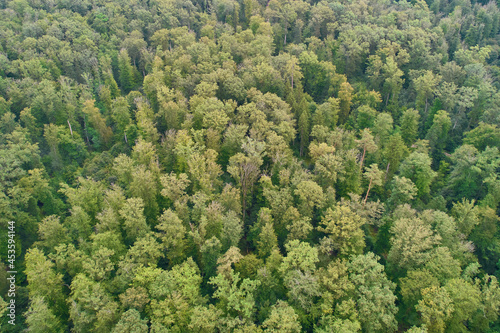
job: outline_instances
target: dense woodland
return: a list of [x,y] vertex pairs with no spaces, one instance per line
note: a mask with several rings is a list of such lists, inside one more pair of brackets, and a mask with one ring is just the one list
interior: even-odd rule
[[[500,227],[500,10],[495,2],[460,0],[397,1],[385,0],[10,0],[0,2],[0,300],[1,332],[340,332],[498,332],[500,328]],[[8,221],[14,221],[17,259],[16,325],[9,325],[6,314]]]

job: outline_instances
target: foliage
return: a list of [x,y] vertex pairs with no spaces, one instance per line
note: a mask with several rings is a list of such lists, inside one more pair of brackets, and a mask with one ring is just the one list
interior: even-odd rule
[[[0,332],[403,332],[491,332],[499,330],[500,196],[500,12],[498,2],[434,0],[395,1],[213,0],[129,1],[7,0],[0,3],[0,245],[0,276]],[[16,275],[16,326],[9,325],[5,313],[9,301],[7,277],[14,251]]]

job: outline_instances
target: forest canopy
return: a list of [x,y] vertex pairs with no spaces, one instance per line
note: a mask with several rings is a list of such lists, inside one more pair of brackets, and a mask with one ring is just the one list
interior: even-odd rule
[[[498,3],[472,0],[146,0],[5,0],[0,6],[0,332],[315,332],[319,333],[392,332],[499,332],[500,305],[500,12]],[[10,272],[15,269],[15,296],[11,294]],[[15,322],[9,317],[11,300],[15,300]]]

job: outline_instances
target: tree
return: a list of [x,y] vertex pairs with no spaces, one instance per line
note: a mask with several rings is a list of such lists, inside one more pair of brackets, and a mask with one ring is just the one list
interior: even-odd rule
[[396,284],[387,279],[382,265],[377,262],[377,258],[373,253],[369,252],[368,254],[353,256],[348,264],[349,276],[355,287],[354,292],[355,300],[359,314],[359,320],[364,331],[369,332],[375,332],[379,331],[390,332],[394,332],[397,328],[395,316],[397,309],[395,305],[396,296],[393,293]]
[[277,248],[278,242],[274,229],[273,224],[268,222],[263,227],[258,237],[257,244],[257,248],[259,255],[259,257],[264,258],[271,254],[273,250]]
[[98,213],[102,211],[103,205],[104,186],[101,182],[95,181],[92,179],[87,179],[79,176],[77,180],[78,187],[73,188],[66,184],[62,184],[61,188],[59,191],[65,195],[72,207],[81,206],[89,216],[94,219]]
[[8,303],[4,301],[2,297],[0,295],[0,315],[4,316],[2,315],[7,311],[7,307]]
[[387,258],[388,262],[396,269],[405,270],[414,270],[425,264],[430,258],[433,247],[439,244],[441,237],[435,234],[428,225],[418,218],[409,219],[405,218],[395,221],[390,231],[394,235],[391,239],[392,245]]
[[209,307],[199,306],[195,307],[193,310],[189,326],[190,331],[195,332],[217,332],[218,327],[222,326],[221,323],[223,315],[223,311],[210,304]]
[[476,225],[480,224],[479,217],[479,212],[477,206],[475,206],[475,200],[468,200],[463,198],[461,202],[457,202],[453,204],[453,207],[451,212],[454,217],[457,224],[458,230],[463,234],[467,236],[469,235]]
[[422,269],[415,270],[408,270],[406,277],[401,278],[400,283],[401,293],[403,300],[407,307],[413,309],[418,303],[422,298],[422,291],[427,288],[434,287],[439,287],[440,284],[438,279],[431,274],[428,270]]
[[67,229],[59,222],[59,217],[55,215],[47,216],[39,225],[38,232],[41,241],[38,243],[49,251],[52,251],[58,244],[68,242]]
[[312,217],[313,211],[314,208],[318,208],[322,206],[324,202],[324,196],[322,188],[315,182],[308,180],[300,182],[294,192],[294,193],[299,199],[299,210],[303,215],[308,217]]
[[357,116],[356,120],[357,126],[361,130],[365,128],[373,128],[375,119],[377,114],[376,110],[366,105],[363,105],[357,109]]
[[313,125],[323,125],[329,128],[334,128],[337,124],[339,116],[340,110],[339,99],[331,97],[324,103],[319,105],[317,109],[313,116]]
[[107,293],[102,285],[98,282],[93,281],[82,274],[78,274],[73,280],[71,284],[71,294],[68,300],[70,307],[69,311],[71,319],[74,325],[74,330],[77,332],[100,331],[110,331],[119,317],[119,305],[113,300],[112,296]]
[[454,308],[451,298],[444,288],[437,286],[432,286],[422,290],[422,295],[423,299],[418,302],[416,309],[421,313],[422,321],[426,326],[429,332],[444,332],[446,328],[446,322],[451,318]]
[[384,157],[387,161],[386,178],[390,175],[394,174],[395,171],[397,171],[401,161],[405,156],[408,152],[408,148],[405,145],[405,143],[400,133],[395,133],[389,137],[387,144],[382,152]]
[[473,198],[478,196],[478,184],[481,183],[481,170],[476,165],[478,158],[479,152],[475,147],[465,144],[456,149],[451,156],[452,168],[448,180],[448,188],[457,195],[468,198]]
[[135,101],[137,108],[135,116],[137,125],[138,131],[141,137],[141,139],[149,143],[154,143],[158,142],[159,136],[158,131],[156,127],[156,123],[154,121],[154,113],[149,104],[141,97],[137,97]]
[[298,240],[294,240],[284,245],[287,251],[287,256],[283,260],[280,267],[280,271],[284,274],[294,270],[298,270],[310,273],[316,271],[316,263],[319,261],[318,256],[318,250],[307,243]]
[[213,236],[209,239],[205,240],[200,248],[200,252],[202,253],[203,266],[202,267],[205,275],[209,277],[213,277],[216,273],[216,268],[218,259],[221,254],[222,250],[222,244],[216,236]]
[[395,207],[401,204],[410,203],[416,197],[417,193],[417,189],[414,183],[410,179],[403,177],[395,176],[391,182],[391,193],[390,197],[388,201],[389,204]]
[[286,46],[287,44],[287,38],[289,26],[293,24],[296,20],[299,13],[304,12],[308,9],[308,4],[292,1],[286,1],[272,0],[268,5],[268,15],[272,17],[280,20],[283,27],[283,31],[284,37],[283,45]]
[[237,247],[243,234],[243,223],[235,211],[231,210],[222,218],[222,233],[221,240],[224,248],[228,248],[233,246]]
[[28,326],[27,332],[39,333],[48,332],[63,332],[63,328],[59,319],[53,313],[50,309],[45,302],[43,297],[39,296],[36,296],[31,299],[29,310],[25,314],[26,318],[26,322]]
[[136,85],[136,74],[133,67],[127,49],[122,49],[119,54],[118,58],[119,76],[119,80],[120,86],[123,92],[127,93],[131,91]]
[[133,197],[141,198],[144,203],[144,214],[148,221],[153,221],[158,214],[158,206],[156,201],[157,193],[157,180],[155,176],[152,172],[141,165],[134,170],[131,175],[132,179],[129,190]]
[[284,245],[287,251],[287,255],[283,260],[279,268],[284,280],[284,285],[287,289],[288,299],[296,305],[306,312],[311,312],[315,299],[321,295],[319,282],[314,273],[316,270],[316,264],[319,260],[318,255],[318,250],[312,247],[307,243],[293,240]]
[[[81,207],[77,206],[70,209],[71,216],[67,217],[64,223],[68,232],[69,236],[74,240],[78,240],[80,243],[87,239],[91,235],[92,231],[92,222],[90,217]],[[66,236],[64,234],[63,240]]]
[[138,333],[147,331],[148,329],[147,321],[145,319],[141,319],[140,314],[137,310],[133,309],[129,309],[123,313],[119,321],[113,328],[111,332],[114,333],[129,332],[134,333]]
[[221,182],[218,178],[223,174],[220,166],[217,162],[217,152],[211,149],[207,149],[203,154],[193,153],[188,159],[189,173],[191,177],[191,183],[193,187],[193,191],[200,190],[209,195],[213,193],[220,186]]
[[451,120],[447,112],[443,110],[439,110],[434,116],[433,123],[426,136],[426,139],[429,140],[429,144],[432,150],[439,151],[443,149],[446,146],[448,135],[449,130],[451,126]]
[[46,258],[44,254],[36,248],[33,248],[28,251],[26,255],[26,272],[28,283],[28,288],[30,296],[33,301],[42,313],[44,317],[46,316],[51,317],[50,313],[43,308],[49,305],[49,309],[53,309],[56,315],[60,315],[65,313],[66,308],[64,305],[63,282],[61,274],[57,274],[54,270],[54,263]]
[[111,274],[115,269],[115,265],[114,260],[116,260],[114,250],[110,249],[106,247],[101,247],[94,250],[91,256],[84,258],[82,264],[82,268],[87,274],[91,278],[96,281],[106,280],[110,278]]
[[405,177],[411,180],[416,186],[418,190],[418,195],[419,197],[430,192],[430,185],[434,179],[437,175],[437,173],[431,169],[431,160],[428,154],[426,153],[415,151],[408,156],[401,164],[399,168],[401,176]]
[[248,195],[250,195],[254,184],[260,173],[260,166],[262,165],[263,161],[259,154],[254,154],[247,156],[241,153],[238,153],[230,158],[228,167],[228,171],[238,183],[241,188],[243,218],[245,218],[246,214]]
[[126,202],[123,207],[119,212],[120,215],[124,222],[123,226],[126,234],[126,238],[132,242],[138,238],[144,236],[149,230],[149,226],[146,224],[146,220],[144,216],[144,201],[140,198],[129,198]]
[[[151,325],[154,329],[183,331],[187,329],[194,307],[200,306],[204,304],[204,300],[201,296],[200,291],[200,286],[202,279],[198,267],[191,258],[189,258],[181,264],[174,266],[170,271],[160,270],[153,276],[149,290],[152,299],[150,309]],[[144,272],[146,277],[149,272]]]
[[407,109],[402,115],[400,119],[400,125],[401,129],[402,137],[406,144],[408,146],[412,145],[415,141],[418,135],[419,124],[420,116],[417,110],[413,109]]
[[359,140],[355,140],[358,145],[358,147],[363,151],[362,156],[360,160],[360,169],[362,172],[363,168],[363,165],[366,153],[367,152],[371,153],[375,152],[378,148],[374,141],[374,137],[371,133],[370,129],[366,128],[362,130],[361,137]]
[[258,281],[247,279],[241,279],[239,273],[235,273],[231,270],[228,278],[224,274],[219,274],[216,276],[211,278],[209,283],[213,285],[216,289],[212,296],[219,300],[218,305],[225,313],[229,317],[239,316],[247,322],[251,320],[254,314],[254,308],[255,304],[254,293],[260,284],[260,281]]
[[478,126],[472,130],[465,133],[464,143],[471,145],[481,151],[485,150],[486,147],[500,147],[500,129],[498,129],[497,125],[480,122]]
[[346,122],[349,116],[353,97],[352,94],[354,89],[352,87],[348,82],[343,82],[341,85],[338,95],[338,97],[340,101],[340,105],[339,122],[342,124]]
[[[94,107],[95,100],[86,100],[84,104],[82,111],[87,116],[90,123],[94,128],[98,131],[100,139],[107,145],[110,141],[113,133],[110,127],[107,126],[105,118],[103,118],[98,108]],[[98,142],[94,142],[94,144],[98,145]]]
[[338,205],[333,208],[328,208],[317,229],[317,230],[326,234],[331,240],[333,245],[333,249],[343,256],[347,256],[351,254],[360,254],[365,246],[364,239],[364,233],[361,226],[365,223],[365,220],[355,213],[348,206]]
[[172,172],[171,174],[161,176],[160,180],[163,187],[161,194],[166,197],[172,202],[176,201],[185,195],[187,187],[189,186],[190,182],[188,178],[187,174],[184,173],[176,174]]
[[117,97],[113,102],[112,108],[112,112],[111,116],[116,124],[116,126],[118,133],[123,133],[125,142],[129,143],[126,134],[126,128],[130,125],[131,121],[130,111],[129,110],[129,106],[126,98],[122,97]]
[[231,270],[233,270],[233,265],[237,264],[243,257],[240,252],[239,248],[235,247],[230,247],[226,253],[221,257],[217,260],[218,267],[217,268],[217,272],[218,274],[222,274],[229,278],[230,276]]
[[265,330],[269,332],[282,333],[286,333],[301,332],[301,326],[298,320],[298,316],[295,312],[293,308],[284,301],[279,300],[276,304],[272,306],[270,316],[263,322],[262,326]]
[[315,332],[324,333],[330,332],[339,333],[343,332],[344,333],[357,333],[361,331],[361,326],[358,320],[344,319],[330,315],[322,317],[322,327],[315,330]]
[[433,250],[430,257],[426,263],[425,268],[443,284],[448,280],[459,277],[461,272],[460,262],[452,257],[450,250],[446,247],[441,246]]
[[383,113],[377,114],[373,127],[373,132],[375,136],[375,140],[378,144],[379,147],[385,147],[387,143],[391,133],[393,130],[393,120],[392,116],[388,113]]
[[366,171],[363,175],[369,182],[367,192],[365,198],[362,205],[366,205],[366,204],[370,190],[371,190],[372,186],[380,186],[383,184],[382,181],[383,171],[379,170],[377,164],[372,164],[369,168],[365,167]]
[[433,97],[435,89],[437,85],[441,80],[441,75],[436,75],[431,71],[427,70],[420,76],[413,79],[413,83],[414,83],[417,94],[416,103],[417,107],[424,106],[424,114],[427,115],[429,102],[429,99]]
[[301,102],[301,110],[300,115],[298,121],[298,126],[300,137],[300,155],[302,156],[304,152],[305,149],[309,143],[310,127],[310,114],[305,99],[303,98]]
[[309,240],[310,234],[314,228],[311,223],[311,218],[307,217],[301,217],[298,211],[294,207],[290,207],[286,214],[284,218],[286,222],[286,229],[288,230],[287,241],[296,239],[301,240]]
[[344,167],[343,162],[341,157],[336,154],[334,154],[335,148],[327,145],[326,143],[321,143],[317,146],[314,142],[309,145],[310,154],[315,164],[315,171],[317,174],[318,182],[325,188],[334,184],[335,184],[342,173]]
[[169,209],[165,211],[159,218],[156,227],[159,231],[158,236],[164,248],[167,252],[167,257],[171,263],[180,263],[185,257],[184,253],[185,253],[187,245],[186,238],[186,230],[184,225],[175,212]]
[[444,288],[448,293],[453,305],[453,312],[448,324],[448,329],[456,332],[467,331],[467,328],[471,326],[471,322],[476,314],[477,309],[481,307],[481,293],[477,285],[471,284],[459,278],[457,279],[452,279],[446,282]]

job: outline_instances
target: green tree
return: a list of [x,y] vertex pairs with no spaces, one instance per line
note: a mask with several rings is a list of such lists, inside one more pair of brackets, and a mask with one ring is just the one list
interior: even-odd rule
[[313,116],[313,125],[323,125],[329,128],[334,128],[337,124],[338,119],[340,110],[339,101],[337,98],[331,97],[324,103],[319,105],[315,112]]
[[146,223],[146,219],[144,216],[144,204],[142,198],[129,198],[119,212],[120,215],[123,220],[123,226],[125,231],[126,237],[129,241],[133,241],[140,237],[145,235],[149,231],[149,227]]
[[419,131],[419,124],[420,116],[417,110],[413,109],[407,109],[402,115],[400,119],[400,126],[403,140],[404,140],[407,146],[412,145],[415,141],[418,135]]
[[312,217],[313,212],[314,208],[319,208],[323,206],[324,200],[324,194],[322,189],[316,182],[308,180],[300,182],[294,192],[294,194],[298,197],[299,201],[299,211],[305,216]]
[[376,116],[377,116],[377,111],[369,106],[365,105],[362,106],[357,109],[357,114],[356,123],[358,128],[362,130],[362,129],[367,128],[373,128]]
[[63,327],[58,317],[56,317],[48,306],[45,302],[43,297],[39,296],[36,296],[31,299],[29,310],[25,314],[26,318],[26,322],[28,327],[27,332],[39,333],[48,332],[63,332]]
[[62,275],[55,272],[53,262],[46,258],[42,251],[35,248],[29,250],[26,254],[25,263],[26,261],[26,274],[28,282],[28,287],[30,298],[34,301],[37,296],[36,305],[43,312],[43,316],[50,316],[50,313],[44,310],[43,307],[49,306],[49,309],[53,310],[55,315],[61,315],[65,313],[66,309],[64,305],[63,283],[63,279]]
[[260,148],[258,142],[255,145],[257,149],[251,149],[249,156],[239,153],[230,158],[227,170],[238,183],[241,189],[243,217],[245,219],[247,206],[248,196],[252,193],[253,186],[260,173],[260,166],[262,165],[263,161],[261,157]]
[[426,326],[429,332],[444,332],[446,328],[446,323],[452,316],[454,309],[453,303],[448,293],[444,288],[437,286],[432,286],[422,290],[422,300],[419,301],[416,309],[421,313],[422,321]]
[[453,207],[451,212],[454,217],[457,224],[458,230],[463,234],[467,236],[469,235],[476,225],[480,224],[479,217],[479,211],[477,207],[474,200],[468,200],[463,198],[461,202],[457,202],[453,204]]
[[60,222],[59,217],[55,215],[51,215],[43,219],[39,225],[38,232],[40,240],[39,244],[50,252],[55,248],[55,246],[61,243],[65,243],[68,241],[67,230]]
[[319,260],[318,255],[318,250],[307,243],[293,240],[284,245],[287,251],[287,256],[284,257],[279,269],[284,279],[284,285],[287,289],[288,299],[306,313],[311,312],[317,298],[321,295],[320,290],[319,279],[315,276],[316,266]]
[[118,58],[119,76],[119,80],[120,86],[123,92],[127,93],[131,91],[136,85],[136,74],[133,67],[127,49],[122,49],[119,54]]
[[478,309],[481,307],[481,293],[477,285],[471,284],[461,279],[452,279],[447,281],[444,288],[448,293],[453,304],[453,311],[452,316],[448,324],[448,330],[458,332],[466,332],[470,326],[470,322]]
[[346,256],[352,254],[360,254],[363,250],[365,246],[364,238],[364,234],[362,227],[365,222],[365,220],[346,206],[338,205],[333,208],[328,208],[317,229],[321,232],[326,233],[332,242],[333,249],[343,256]]
[[185,252],[187,247],[186,234],[186,230],[184,225],[175,212],[169,209],[164,212],[158,219],[158,223],[155,228],[160,231],[157,235],[167,253],[166,255],[171,263],[180,263],[185,257]]
[[391,228],[391,233],[394,235],[391,240],[392,245],[387,258],[388,262],[396,269],[405,270],[414,270],[425,264],[430,258],[433,247],[439,244],[441,237],[435,234],[428,225],[418,218],[407,219],[407,218],[396,220]]
[[141,319],[140,314],[136,309],[130,309],[123,313],[119,321],[113,328],[111,332],[114,333],[120,333],[125,332],[138,333],[147,331],[148,329],[147,321],[145,319]]
[[369,166],[371,167],[365,167],[366,171],[363,175],[369,182],[368,187],[365,198],[363,202],[363,205],[367,205],[366,204],[370,190],[371,190],[372,186],[381,186],[383,183],[382,177],[383,175],[383,171],[379,170],[377,164],[373,164]]
[[230,317],[240,316],[244,321],[248,321],[252,320],[254,313],[255,301],[254,294],[261,282],[248,279],[241,279],[239,273],[235,273],[231,270],[228,278],[224,275],[220,274],[210,279],[209,283],[213,285],[216,289],[212,296],[218,300],[218,306]]
[[77,180],[77,187],[71,187],[66,184],[62,184],[60,191],[68,198],[68,202],[74,207],[78,206],[83,208],[88,215],[92,218],[95,218],[98,213],[102,211],[103,206],[104,186],[101,182],[96,181],[92,179],[86,179],[80,176]]
[[417,77],[413,79],[414,86],[417,93],[416,102],[417,107],[424,107],[424,115],[427,115],[428,110],[429,100],[433,97],[435,90],[436,86],[438,85],[441,80],[441,75],[435,75],[432,71],[426,70],[422,75]]
[[131,122],[131,118],[129,109],[129,105],[126,98],[122,97],[118,97],[113,101],[112,108],[112,113],[111,115],[116,125],[117,133],[123,133],[124,139],[128,144],[128,140],[126,135],[126,131]]
[[266,223],[263,227],[258,237],[257,244],[257,249],[260,257],[264,258],[271,254],[274,249],[277,249],[278,241],[275,233],[274,228],[272,223]]
[[354,292],[354,299],[356,303],[359,314],[359,320],[364,331],[369,332],[377,332],[381,331],[388,332],[394,332],[397,328],[397,323],[395,317],[397,310],[395,303],[396,297],[394,294],[395,284],[387,279],[382,265],[377,262],[377,258],[372,252],[367,253],[369,254],[353,256],[351,262],[348,263],[349,276],[355,287]]
[[371,133],[370,129],[364,128],[361,134],[361,138],[358,140],[356,140],[356,142],[361,150],[362,150],[362,155],[360,161],[360,170],[363,170],[363,165],[365,158],[366,152],[372,153],[376,151],[378,147],[377,146],[374,141],[374,137]]
[[391,194],[388,200],[389,204],[395,207],[401,204],[410,203],[416,197],[417,193],[417,189],[413,182],[409,178],[403,177],[395,176],[391,182]]
[[225,249],[233,246],[237,247],[243,235],[243,223],[235,211],[231,210],[222,218],[222,232],[221,241]]
[[400,133],[395,133],[389,137],[387,144],[383,150],[382,153],[386,161],[387,159],[386,179],[389,174],[391,175],[398,170],[400,163],[405,156],[408,152],[408,148],[405,145],[405,143]]
[[408,271],[406,277],[401,278],[399,285],[401,289],[401,293],[403,300],[407,307],[413,309],[418,303],[422,298],[422,291],[427,288],[434,287],[439,287],[440,284],[437,278],[432,275],[428,270],[422,269],[412,270]]
[[345,123],[347,120],[349,116],[352,103],[354,89],[352,87],[348,82],[344,82],[340,85],[340,89],[338,95],[338,96],[340,103],[340,109],[339,120],[341,124]]
[[438,151],[438,152],[445,148],[447,142],[448,134],[449,130],[451,126],[451,120],[447,112],[443,110],[439,110],[434,116],[433,123],[426,136],[426,139],[429,140],[429,144],[432,150]]
[[99,282],[92,281],[83,274],[78,274],[73,280],[71,284],[71,294],[68,300],[69,308],[70,318],[74,325],[75,332],[110,331],[119,317],[119,307],[118,303],[114,301],[112,297]]
[[426,153],[415,151],[408,156],[401,164],[399,168],[400,175],[409,179],[415,184],[418,190],[418,195],[419,197],[430,192],[430,186],[437,174],[431,167],[431,160],[428,154]]
[[270,316],[263,322],[262,326],[267,332],[284,333],[301,332],[301,326],[298,320],[298,316],[295,312],[293,308],[284,301],[279,300],[276,304],[272,306]]
[[305,105],[301,107],[301,110],[300,115],[298,121],[298,126],[300,138],[300,155],[303,156],[304,151],[306,147],[307,147],[309,143],[310,127],[310,115],[307,104],[306,103],[304,98],[301,104]]
[[477,127],[470,131],[465,133],[464,143],[471,145],[481,151],[484,150],[487,146],[492,147],[500,147],[500,131],[497,126],[497,125],[481,122]]
[[[110,127],[107,126],[105,118],[100,113],[99,109],[94,106],[95,100],[88,100],[84,102],[84,106],[82,112],[87,116],[90,123],[97,131],[101,140],[107,145],[110,141],[113,133]],[[96,142],[93,143],[96,144]]]

